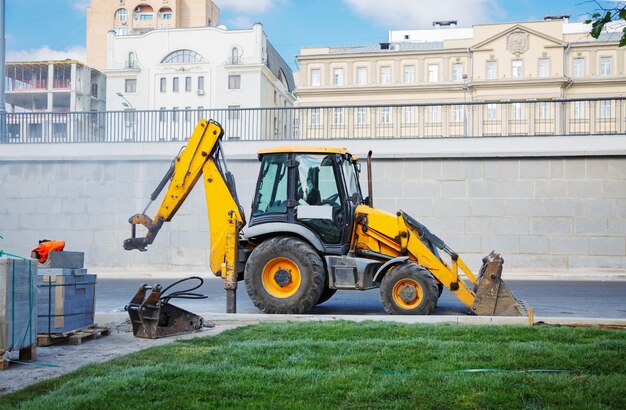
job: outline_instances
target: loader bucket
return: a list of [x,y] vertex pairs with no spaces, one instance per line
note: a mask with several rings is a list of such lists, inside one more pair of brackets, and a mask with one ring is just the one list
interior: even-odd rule
[[498,254],[492,251],[489,255],[483,258],[483,266],[482,266],[475,291],[476,294],[474,302],[471,308],[472,312],[477,315],[498,316],[528,316],[527,309],[524,302],[517,300],[505,284],[501,279],[503,262],[503,258]]

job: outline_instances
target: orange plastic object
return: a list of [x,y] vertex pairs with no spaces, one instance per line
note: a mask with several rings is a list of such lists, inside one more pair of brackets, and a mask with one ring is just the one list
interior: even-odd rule
[[65,241],[51,240],[53,241],[49,241],[41,242],[38,247],[34,248],[31,252],[38,260],[38,262],[43,264],[47,261],[48,257],[50,251],[62,251],[65,246]]

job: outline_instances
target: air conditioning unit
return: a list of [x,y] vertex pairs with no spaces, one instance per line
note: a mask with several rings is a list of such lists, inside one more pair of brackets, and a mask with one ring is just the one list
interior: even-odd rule
[[205,94],[205,91],[201,89],[200,89],[198,90],[197,91],[197,95],[201,96]]

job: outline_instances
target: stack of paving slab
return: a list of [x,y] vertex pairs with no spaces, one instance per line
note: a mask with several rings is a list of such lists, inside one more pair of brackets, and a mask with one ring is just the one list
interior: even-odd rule
[[37,282],[37,333],[42,334],[54,334],[70,332],[74,330],[94,325],[96,275],[88,273],[84,267],[84,252],[52,251],[49,255],[48,261],[39,267]]
[[37,309],[35,295],[36,291],[37,261],[28,259],[18,259],[1,257],[0,262],[0,353],[19,350],[36,344],[36,313]]

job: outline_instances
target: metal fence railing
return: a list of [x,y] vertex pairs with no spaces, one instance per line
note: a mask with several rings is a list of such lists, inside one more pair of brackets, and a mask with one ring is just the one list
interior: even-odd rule
[[6,134],[0,139],[2,143],[156,142],[185,140],[190,136],[198,120],[204,118],[216,120],[224,126],[226,140],[290,140],[323,139],[412,138],[579,135],[620,134],[626,131],[626,98],[572,99],[565,100],[445,103],[396,105],[300,107],[138,111],[134,110],[102,112],[46,112],[6,114]]

